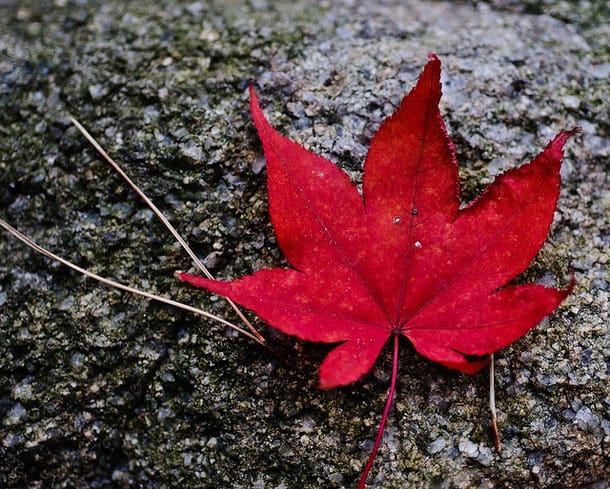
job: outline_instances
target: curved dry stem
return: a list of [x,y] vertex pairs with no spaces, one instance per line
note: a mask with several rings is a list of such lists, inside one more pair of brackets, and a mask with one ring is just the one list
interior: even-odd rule
[[0,219],[0,226],[6,230],[15,237],[20,240],[35,251],[47,257],[63,264],[84,275],[111,287],[145,297],[207,318],[223,324],[248,337],[266,347],[266,344],[250,332],[220,317],[202,310],[165,297],[160,296],[131,287],[100,276],[78,266],[44,248],[20,232],[4,220]]
[[399,335],[394,333],[393,360],[393,364],[391,382],[386,403],[380,424],[375,442],[367,463],[361,477],[358,487],[358,489],[365,489],[368,475],[374,463],[379,446],[382,440],[384,430],[391,406],[394,395],[397,377],[398,367],[399,339]]
[[[70,116],[70,120],[81,133],[98,152],[127,183],[140,197],[162,222],[206,277],[210,279],[215,279],[212,275],[183,238],[169,221],[150,199],[146,195],[108,154],[89,132],[74,118]],[[260,344],[266,344],[264,337],[258,332],[234,302],[228,298],[225,298],[237,314],[241,320],[257,339]]]
[[490,423],[494,445],[495,449],[497,453],[501,453],[501,445],[500,436],[497,424],[497,416],[495,400],[495,377],[494,358],[494,354],[491,354],[490,363],[490,370],[489,375],[490,379],[489,392],[489,403],[491,414],[491,419]]

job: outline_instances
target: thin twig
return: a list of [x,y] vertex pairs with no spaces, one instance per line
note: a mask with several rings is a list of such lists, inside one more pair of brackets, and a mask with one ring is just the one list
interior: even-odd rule
[[[174,227],[157,207],[108,154],[89,132],[75,118],[69,117],[73,124],[98,152],[141,198],[162,222],[182,247],[186,251],[197,266],[208,279],[214,279],[213,276]],[[266,345],[266,341],[262,335],[258,332],[234,302],[228,298],[225,298],[235,311],[241,320],[257,339],[260,344]]]
[[498,454],[501,453],[502,448],[501,445],[500,436],[497,424],[497,417],[495,399],[495,383],[494,376],[495,378],[494,361],[494,356],[495,355],[491,354],[490,363],[490,370],[489,377],[490,375],[489,395],[489,403],[491,414],[491,419],[490,423],[494,445],[495,449]]
[[264,342],[248,331],[220,317],[202,310],[165,297],[160,296],[131,287],[100,276],[78,266],[44,248],[20,232],[4,220],[0,219],[0,226],[6,230],[15,237],[37,252],[49,258],[59,262],[88,277],[96,280],[108,286],[138,295],[170,305],[221,323],[248,337],[266,347]]

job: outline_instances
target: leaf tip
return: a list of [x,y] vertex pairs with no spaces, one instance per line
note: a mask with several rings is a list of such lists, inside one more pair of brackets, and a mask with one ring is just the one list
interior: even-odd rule
[[583,130],[580,126],[576,126],[570,130],[565,130],[560,132],[547,146],[544,153],[548,152],[552,158],[557,160],[561,160],[563,156],[563,148],[565,144],[569,138],[575,135],[582,134]]
[[258,99],[256,91],[253,82],[249,83],[250,106],[250,108],[252,113],[253,113],[258,110],[260,112],[260,108]]
[[250,110],[253,121],[257,129],[260,138],[263,144],[271,137],[269,131],[271,127],[264,114],[260,106],[259,100],[253,83],[250,83],[249,87],[250,101]]
[[195,275],[180,271],[174,272],[174,277],[182,281],[193,285],[198,287],[202,287],[201,282],[205,281],[205,278]]
[[425,68],[424,67],[424,72],[428,70],[430,66],[431,67],[434,68],[437,77],[440,78],[441,62],[440,58],[434,53],[430,53],[429,55],[428,53],[428,60],[429,60]]
[[334,388],[346,385],[353,381],[345,381],[339,377],[342,376],[337,375],[336,371],[326,368],[326,365],[323,363],[320,367],[318,373],[318,381],[317,388],[321,390],[325,390]]
[[345,386],[349,384],[357,381],[360,377],[353,379],[348,380],[336,378],[330,375],[325,375],[320,369],[319,374],[319,378],[317,386],[318,390],[325,390],[332,389]]

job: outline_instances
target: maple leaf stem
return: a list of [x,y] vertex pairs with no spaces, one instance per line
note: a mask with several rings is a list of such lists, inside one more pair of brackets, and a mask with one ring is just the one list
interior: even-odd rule
[[[109,155],[90,133],[75,118],[69,117],[72,123],[98,152],[127,183],[138,195],[162,222],[206,277],[210,279],[215,279],[212,275],[183,238],[164,215],[148,197],[131,179],[113,159]],[[237,314],[240,319],[257,339],[258,344],[266,345],[266,341],[262,335],[258,332],[234,302],[230,298],[225,298]]]
[[391,382],[386,403],[374,445],[366,465],[363,471],[359,484],[358,489],[365,489],[368,475],[374,463],[378,449],[382,440],[384,430],[391,406],[394,395],[397,377],[398,367],[399,341],[399,335],[394,333],[393,360],[393,364]]
[[69,261],[51,252],[39,245],[31,239],[20,232],[5,221],[0,218],[0,226],[35,251],[49,258],[59,262],[86,276],[98,281],[108,286],[148,298],[213,320],[221,323],[241,333],[264,346],[267,346],[250,332],[220,317],[202,310],[177,301],[134,288],[98,275],[80,267]]
[[501,453],[501,443],[500,436],[497,424],[497,416],[495,400],[495,379],[494,354],[491,354],[490,362],[489,383],[489,403],[491,414],[491,419],[490,423],[494,445],[495,449],[497,453]]

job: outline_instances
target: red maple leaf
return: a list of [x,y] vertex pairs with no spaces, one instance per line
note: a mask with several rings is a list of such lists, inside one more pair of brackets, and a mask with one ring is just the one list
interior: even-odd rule
[[561,132],[534,161],[500,175],[478,198],[460,210],[458,166],[453,145],[437,108],[441,94],[440,60],[432,54],[417,84],[373,137],[364,168],[362,197],[346,173],[330,162],[282,136],[268,124],[251,87],[251,110],[267,160],[269,211],[280,247],[293,269],[266,269],[227,283],[182,273],[177,275],[183,280],[228,297],[254,311],[272,327],[305,340],[341,344],[329,353],[320,368],[320,387],[329,388],[354,382],[369,371],[387,340],[393,335],[403,334],[426,358],[471,374],[486,366],[485,356],[507,346],[536,325],[565,299],[571,288],[559,290],[532,284],[512,286],[507,284],[526,269],[546,239],[558,199],[563,144],[576,130]]
[[467,373],[475,373],[489,362],[488,356],[524,335],[566,298],[572,288],[555,289],[533,284],[509,285],[530,264],[547,237],[559,195],[561,161],[566,140],[580,129],[560,132],[537,157],[529,163],[500,175],[477,199],[460,209],[458,168],[453,144],[447,133],[438,108],[441,92],[439,59],[432,54],[415,88],[407,95],[396,112],[384,122],[372,140],[364,167],[362,196],[346,173],[330,162],[282,136],[271,127],[261,111],[255,92],[251,86],[251,110],[267,161],[269,211],[280,247],[293,268],[264,269],[238,280],[223,282],[181,273],[178,278],[227,297],[253,311],[274,328],[308,341],[338,343],[320,366],[320,388],[328,388],[352,383],[369,371],[388,339],[394,337],[394,357],[391,386],[375,444],[358,486],[363,489],[379,445],[395,388],[399,335],[405,336],[424,357]]

